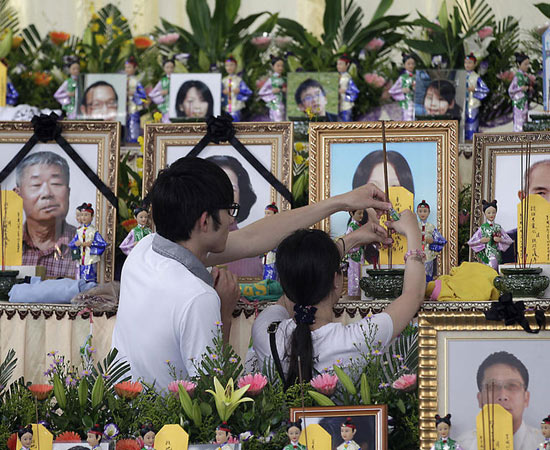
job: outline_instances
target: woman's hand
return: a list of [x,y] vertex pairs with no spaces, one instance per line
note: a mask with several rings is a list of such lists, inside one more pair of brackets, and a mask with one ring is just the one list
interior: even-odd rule
[[[368,218],[368,222],[348,235],[352,239],[354,243],[353,247],[360,245],[365,245],[373,243],[380,243],[384,245],[391,245],[392,239],[389,237],[386,229],[380,225],[376,211],[370,207],[367,211]],[[346,249],[351,249],[352,247],[348,247],[348,243],[346,241]]]
[[405,236],[420,234],[417,218],[417,216],[411,211],[407,209],[400,213],[400,220],[394,221],[386,222],[386,226]]
[[377,217],[379,217],[391,208],[391,203],[387,202],[384,192],[382,191],[372,183],[367,184],[359,187],[347,193],[340,195],[345,204],[345,210],[349,211],[353,211],[361,209],[373,208],[375,210]]

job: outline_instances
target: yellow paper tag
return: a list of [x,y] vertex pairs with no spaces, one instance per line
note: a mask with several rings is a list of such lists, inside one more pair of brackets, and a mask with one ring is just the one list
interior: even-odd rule
[[0,107],[6,106],[7,82],[7,68],[1,61],[0,63]]
[[[2,191],[0,207],[2,208],[2,217],[0,225],[2,232],[2,239],[3,251],[0,255],[0,263],[6,266],[18,266],[22,265],[22,246],[23,224],[23,200],[19,195],[12,191]],[[6,260],[2,261],[2,254]]]
[[169,424],[163,426],[160,431],[156,434],[154,444],[155,450],[187,450],[188,446],[189,436],[187,432],[178,424]]
[[507,411],[499,404],[486,404],[479,413],[476,420],[476,426],[478,450],[491,450],[495,449],[502,450],[513,450],[513,423],[511,413]]
[[518,262],[523,263],[523,238],[522,215],[524,205],[528,200],[528,209],[525,222],[527,235],[526,240],[525,263],[529,265],[533,263],[550,263],[550,204],[542,195],[532,194],[518,204],[517,209],[518,224],[517,231],[517,246]]
[[324,450],[332,448],[332,443],[331,436],[321,425],[317,424],[309,424],[301,434],[299,439],[299,443],[306,446],[306,431],[307,433],[307,450]]
[[[389,187],[389,197],[394,208],[398,213],[407,209],[413,210],[414,204],[414,198],[413,194],[403,187]],[[404,264],[404,256],[406,252],[407,246],[406,238],[400,234],[394,233],[392,235],[393,240],[392,249],[392,264]],[[379,253],[380,265],[388,265],[388,249],[382,249]],[[384,222],[388,220],[385,215],[381,219],[380,224],[385,227]]]
[[[29,450],[52,450],[53,444],[53,434],[42,425],[32,424],[33,436],[33,440]],[[18,437],[16,446],[16,450],[21,450],[22,446],[21,442]]]

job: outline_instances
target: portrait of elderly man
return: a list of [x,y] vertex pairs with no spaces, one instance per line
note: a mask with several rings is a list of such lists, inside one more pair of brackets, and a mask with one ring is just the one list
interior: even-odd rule
[[109,121],[117,120],[118,102],[118,96],[116,91],[112,85],[105,81],[96,81],[86,88],[83,94],[80,105],[80,112],[83,117],[87,119],[99,119]]
[[25,222],[23,226],[23,265],[46,266],[46,277],[75,277],[75,265],[71,258],[69,243],[76,233],[76,228],[65,221],[69,209],[70,181],[70,175],[68,163],[64,158],[52,152],[46,151],[29,154],[15,169],[15,186],[14,190],[23,200],[23,208],[25,215]]

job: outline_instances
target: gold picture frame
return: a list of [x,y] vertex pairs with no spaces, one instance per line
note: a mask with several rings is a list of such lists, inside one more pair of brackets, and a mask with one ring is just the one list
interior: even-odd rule
[[[529,407],[522,412],[524,422],[539,433],[538,427],[541,419],[547,415],[546,396],[542,393],[547,392],[547,374],[550,369],[550,362],[545,351],[550,351],[550,331],[542,331],[538,334],[529,334],[518,325],[506,326],[503,321],[488,321],[483,313],[490,308],[491,302],[438,302],[433,304],[425,304],[419,315],[419,371],[418,376],[420,441],[422,450],[429,450],[437,438],[435,426],[435,414],[442,416],[452,412],[451,437],[462,445],[468,445],[459,439],[471,439],[475,428],[475,419],[480,410],[477,396],[478,388],[476,377],[480,365],[490,354],[503,351],[516,356],[527,368],[530,380],[527,389],[531,393]],[[539,309],[547,312],[550,307],[550,301],[530,300],[526,302],[527,309]],[[534,311],[526,313],[532,328],[537,327],[533,319]]]
[[[68,209],[65,219],[68,225],[75,226],[75,207],[85,202],[93,203],[95,212],[93,222],[108,245],[102,256],[97,269],[97,283],[104,283],[114,280],[114,264],[117,214],[115,208],[77,166],[62,148],[54,140],[46,143],[38,142],[28,154],[40,151],[53,152],[67,161],[70,173]],[[120,122],[80,121],[60,121],[62,135],[78,154],[116,196],[119,158]],[[32,122],[0,122],[0,171],[10,161],[34,133]],[[2,188],[9,190],[15,188],[15,169],[3,183]],[[73,260],[74,273],[76,276],[76,264]]]
[[[415,193],[415,205],[425,199],[432,204],[432,219],[447,242],[438,261],[438,273],[448,273],[450,268],[458,264],[458,121],[441,121],[385,122],[385,129],[388,152],[399,153],[403,166],[394,170],[400,184],[407,187],[407,183],[414,188],[420,186]],[[311,123],[309,129],[309,202],[314,203],[353,189],[355,183],[354,168],[360,167],[366,154],[381,153],[382,133],[382,122],[358,122],[356,123]],[[348,214],[343,211],[321,221],[318,226],[335,237],[344,233]]]

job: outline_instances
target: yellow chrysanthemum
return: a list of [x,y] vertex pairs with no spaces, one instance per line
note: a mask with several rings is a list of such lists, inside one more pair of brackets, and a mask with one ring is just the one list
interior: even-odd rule
[[95,33],[96,32],[98,32],[100,27],[99,23],[95,22],[91,25],[91,31]]
[[295,147],[296,151],[300,152],[304,150],[305,150],[305,143],[301,142],[297,142],[296,144],[295,142]]
[[162,113],[158,112],[155,112],[153,115],[154,122],[158,122],[157,123],[161,122],[162,118]]
[[120,17],[121,21],[125,22],[127,19],[123,16]]
[[143,157],[141,156],[136,159],[136,165],[138,169],[142,169],[143,167]]
[[99,16],[95,13],[92,14],[92,19],[94,20],[98,20],[99,18]]
[[137,183],[135,180],[131,180],[129,183],[129,190],[132,195],[137,196],[139,195],[138,186],[137,188]]
[[304,158],[300,155],[295,155],[294,158],[294,162],[297,164],[302,164],[304,162]]
[[95,41],[97,45],[103,45],[106,43],[106,39],[104,35],[100,34],[96,34],[95,37]]
[[113,19],[111,16],[106,19],[106,23],[107,25],[111,25],[113,23]]

